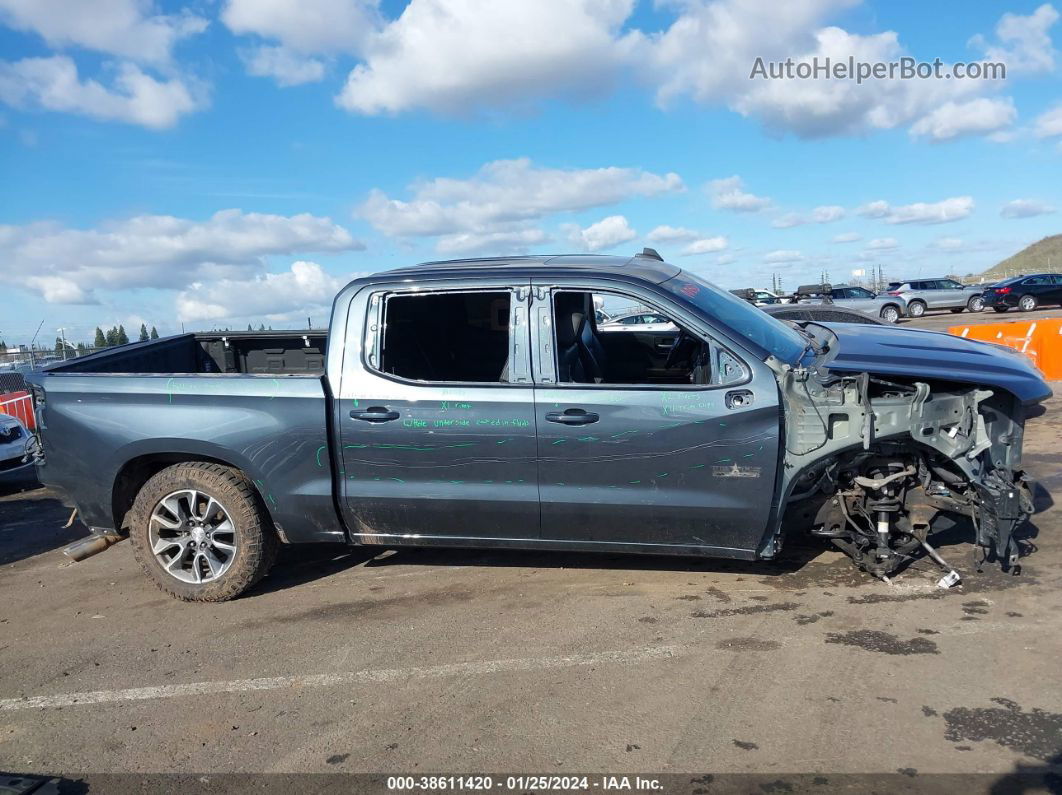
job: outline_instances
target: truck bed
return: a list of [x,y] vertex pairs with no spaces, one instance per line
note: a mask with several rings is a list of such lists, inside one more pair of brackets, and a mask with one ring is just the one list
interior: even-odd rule
[[324,371],[327,332],[322,330],[300,331],[191,333],[131,344],[66,361],[47,368],[49,372],[132,374],[189,374],[322,375]]

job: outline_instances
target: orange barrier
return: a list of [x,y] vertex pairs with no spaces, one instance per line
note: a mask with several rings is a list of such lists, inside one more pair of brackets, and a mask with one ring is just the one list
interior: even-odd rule
[[16,417],[24,423],[30,431],[35,430],[35,418],[31,396],[29,392],[21,391],[0,395],[0,413],[8,414]]
[[1034,320],[1019,320],[984,324],[952,326],[948,328],[949,333],[966,338],[1001,344],[1019,351],[1027,356],[1048,380],[1062,380],[1062,318],[1038,318]]

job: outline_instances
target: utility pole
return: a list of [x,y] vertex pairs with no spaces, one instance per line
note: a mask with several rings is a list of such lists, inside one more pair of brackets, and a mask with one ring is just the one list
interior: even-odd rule
[[307,317],[308,330],[312,330],[312,326],[311,319],[310,317]]

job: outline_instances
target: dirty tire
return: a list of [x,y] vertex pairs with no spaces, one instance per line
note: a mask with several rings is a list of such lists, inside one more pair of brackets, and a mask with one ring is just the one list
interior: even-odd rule
[[910,317],[917,318],[923,316],[926,311],[926,305],[923,301],[917,300],[912,300],[908,305],[908,314]]
[[[147,481],[138,494],[132,508],[130,538],[135,557],[145,572],[161,590],[182,601],[213,602],[228,601],[244,593],[266,574],[276,558],[279,540],[254,485],[238,470],[219,464],[200,462],[189,462],[174,465],[162,470]],[[149,522],[156,504],[165,496],[181,489],[193,489],[215,498],[224,506],[236,529],[236,553],[231,566],[215,580],[197,584],[181,581],[166,572],[153,555],[149,538]]]

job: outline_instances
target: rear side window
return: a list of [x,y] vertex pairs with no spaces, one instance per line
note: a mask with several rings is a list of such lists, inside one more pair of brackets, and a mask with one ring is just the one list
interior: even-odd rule
[[508,291],[491,292],[467,292],[391,295],[386,297],[382,338],[380,344],[380,372],[415,381],[436,382],[504,383],[508,380],[510,342],[509,331],[511,296]]
[[1045,285],[1049,283],[1048,281],[1048,277],[1044,276],[1035,276],[1027,279],[1023,282],[1024,285],[1031,286]]

